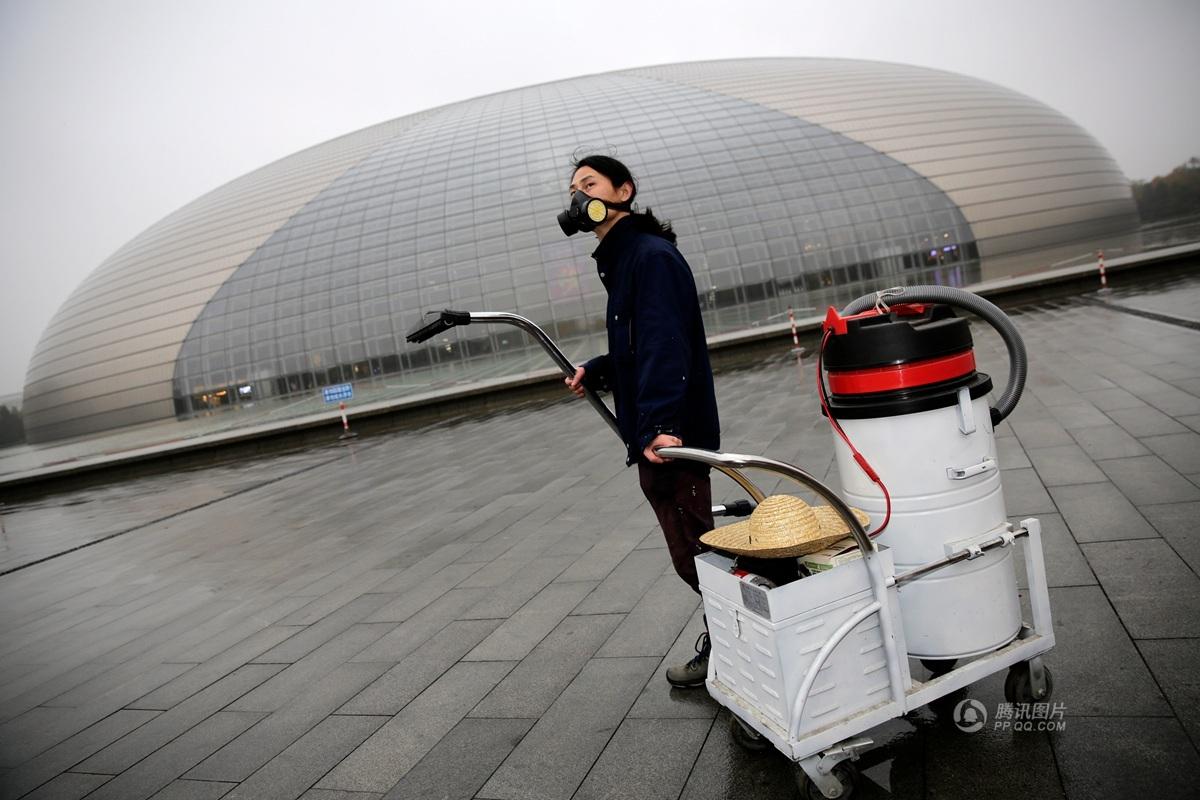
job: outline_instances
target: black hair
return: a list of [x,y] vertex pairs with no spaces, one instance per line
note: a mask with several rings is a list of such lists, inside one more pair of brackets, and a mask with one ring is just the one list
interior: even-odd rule
[[[581,168],[588,167],[610,180],[615,189],[627,183],[632,187],[632,193],[629,199],[630,204],[637,197],[637,185],[629,169],[622,162],[610,156],[594,154],[572,161],[572,175]],[[674,244],[677,238],[670,222],[657,220],[648,206],[644,211],[631,211],[630,216],[638,230],[656,235]]]

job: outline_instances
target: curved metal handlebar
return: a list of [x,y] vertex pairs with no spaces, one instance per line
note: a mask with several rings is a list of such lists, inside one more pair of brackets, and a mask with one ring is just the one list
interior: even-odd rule
[[874,545],[861,524],[844,501],[831,489],[816,478],[800,468],[788,463],[764,457],[730,453],[685,447],[663,447],[657,449],[656,453],[665,458],[676,458],[704,463],[717,469],[730,477],[749,492],[758,503],[764,499],[761,491],[740,474],[739,469],[753,468],[776,473],[789,478],[813,490],[828,502],[847,524],[864,557],[868,558],[874,551]]
[[[507,312],[468,312],[471,322],[510,324],[520,328],[533,337],[553,359],[567,378],[575,376],[576,367],[540,327],[530,320],[522,316]],[[613,413],[594,391],[585,387],[585,396],[588,401],[615,433],[620,436],[616,419]]]
[[[576,367],[540,327],[525,317],[507,312],[477,312],[446,309],[434,320],[419,327],[407,334],[406,339],[411,343],[423,342],[453,327],[470,324],[474,322],[508,324],[520,328],[533,337],[551,357],[568,378],[575,376]],[[614,415],[593,390],[585,388],[585,397],[619,438],[619,429]]]

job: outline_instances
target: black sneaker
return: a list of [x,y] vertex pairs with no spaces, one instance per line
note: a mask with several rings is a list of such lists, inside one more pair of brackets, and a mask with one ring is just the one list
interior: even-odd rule
[[669,667],[666,671],[666,678],[671,685],[680,688],[693,688],[703,686],[707,676],[709,656],[711,648],[709,637],[707,631],[700,634],[695,645],[697,655],[685,664]]

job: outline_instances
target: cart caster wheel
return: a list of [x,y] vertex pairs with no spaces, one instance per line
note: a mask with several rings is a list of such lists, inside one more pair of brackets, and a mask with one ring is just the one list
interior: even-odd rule
[[[855,797],[860,780],[860,774],[858,768],[849,760],[836,765],[832,771],[832,775],[840,783],[841,793],[837,795],[838,800],[850,800]],[[798,765],[796,767],[797,781],[801,797],[807,800],[826,800],[826,796]]]
[[747,726],[737,716],[731,716],[729,726],[732,739],[740,748],[752,752],[761,752],[770,749],[772,745],[768,739]]
[[1053,689],[1053,680],[1051,670],[1043,665],[1045,680],[1045,693],[1041,696],[1035,696],[1031,684],[1030,668],[1028,662],[1021,662],[1011,667],[1006,678],[1004,688],[1005,699],[1011,703],[1023,703],[1046,702],[1051,697]]
[[935,678],[948,673],[954,669],[958,662],[957,659],[920,659],[920,663],[931,673],[931,677]]

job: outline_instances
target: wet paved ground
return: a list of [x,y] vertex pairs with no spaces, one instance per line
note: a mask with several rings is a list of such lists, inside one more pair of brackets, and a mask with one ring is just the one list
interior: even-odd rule
[[[612,435],[583,403],[571,402],[282,457],[144,479],[4,508],[0,576],[0,798],[578,798],[784,798],[797,796],[790,763],[775,753],[745,753],[731,741],[725,713],[702,691],[671,690],[661,676],[665,665],[686,658],[701,627],[696,597],[672,574],[660,534]],[[1200,761],[1200,531],[1200,332],[1096,305],[1068,302],[1024,308],[1015,318],[1032,354],[1029,388],[1014,416],[997,431],[1009,514],[1042,518],[1058,645],[1048,658],[1065,715],[1061,732],[962,732],[925,709],[871,733],[881,746],[864,757],[863,797],[1194,797]],[[780,359],[717,377],[726,451],[768,454],[828,475],[832,464],[828,429],[817,413],[809,368],[799,386],[794,361]],[[976,332],[983,367],[1003,381],[1004,363],[998,339]],[[1000,674],[969,689],[991,713],[1003,699]],[[1194,279],[1138,301],[1172,303],[1200,286]],[[717,478],[717,499],[739,498],[732,484]]]

